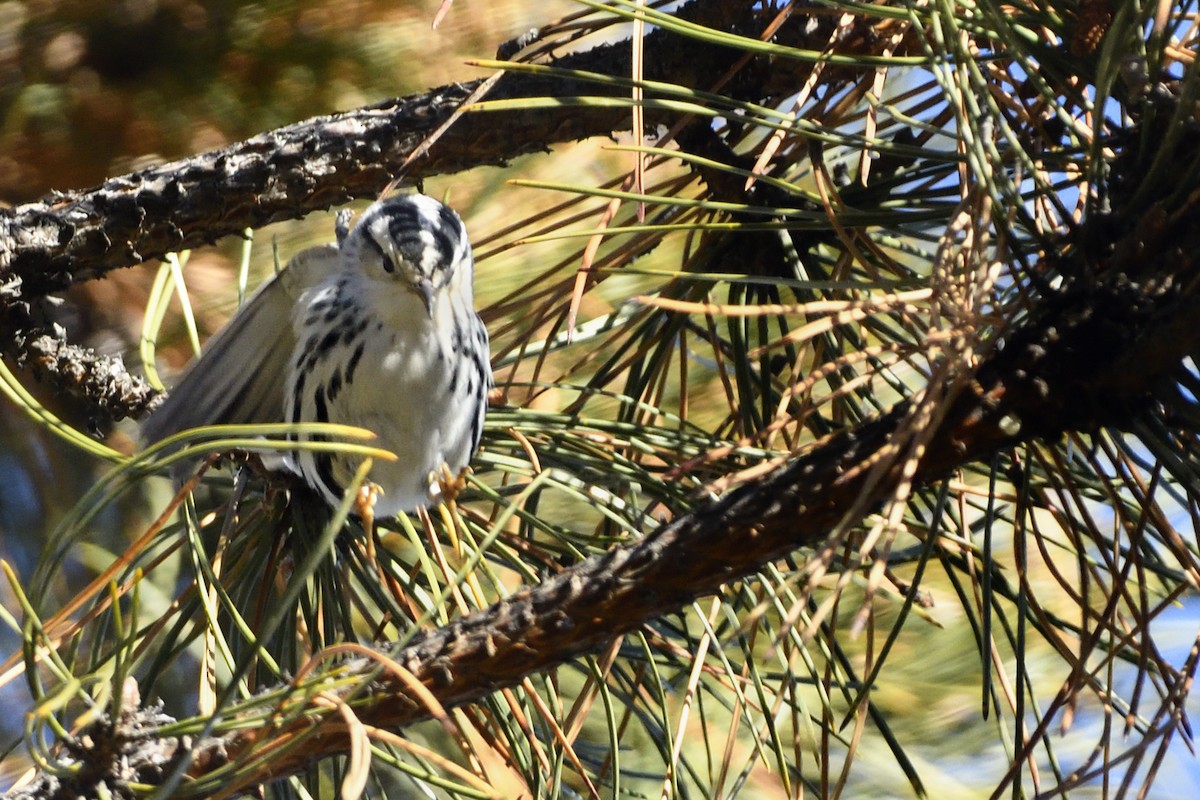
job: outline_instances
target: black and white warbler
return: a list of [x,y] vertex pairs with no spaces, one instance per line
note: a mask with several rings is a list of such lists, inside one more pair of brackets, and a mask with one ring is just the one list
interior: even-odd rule
[[[408,195],[381,200],[369,207],[350,231],[339,228],[339,243],[302,251],[260,289],[209,342],[205,350],[142,427],[142,438],[150,444],[187,428],[219,423],[330,422],[364,427],[379,436],[375,444],[398,455],[396,462],[376,461],[369,477],[382,491],[374,510],[382,517],[423,507],[436,500],[444,467],[454,476],[467,466],[479,443],[492,379],[487,330],[473,308],[473,255],[463,222],[455,211],[428,196]],[[301,450],[288,457],[289,465],[333,505],[340,502],[359,460],[342,454]]]

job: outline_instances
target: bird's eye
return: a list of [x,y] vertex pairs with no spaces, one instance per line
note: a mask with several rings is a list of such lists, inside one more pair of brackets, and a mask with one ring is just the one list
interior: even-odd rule
[[390,273],[394,273],[396,270],[396,265],[392,258],[386,255],[382,258],[382,264],[386,272]]

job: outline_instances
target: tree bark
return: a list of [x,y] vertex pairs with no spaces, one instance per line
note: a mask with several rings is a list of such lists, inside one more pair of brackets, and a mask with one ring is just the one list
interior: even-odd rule
[[[473,81],[290,125],[221,149],[118,177],[85,191],[57,192],[35,202],[0,211],[0,353],[32,369],[40,380],[91,405],[98,420],[140,415],[153,404],[157,393],[143,380],[130,374],[121,361],[69,343],[63,331],[35,322],[29,312],[31,301],[107,272],[242,232],[378,193],[396,176],[408,159],[483,83]],[[406,168],[407,181],[508,161],[558,144],[629,129],[629,108],[567,105],[552,108],[461,115],[430,150]],[[645,36],[644,78],[707,90],[728,74],[745,52],[658,30]],[[542,75],[507,73],[486,93],[489,100],[536,97],[628,96],[628,91],[615,86]],[[695,0],[676,12],[681,19],[754,37],[764,24],[758,4],[737,0]],[[631,46],[627,39],[552,60],[551,66],[625,78],[631,73]],[[737,70],[733,90],[763,100],[783,84],[781,76],[809,65],[779,64],[758,55]],[[807,48],[820,46],[832,23],[828,17],[805,18],[797,12],[775,37]],[[674,119],[649,111],[647,125]]]
[[[59,193],[0,213],[0,300],[38,296],[119,268],[284,220],[378,193],[393,179],[409,156],[482,84],[482,80],[439,87],[419,95],[388,100],[360,109],[307,120],[259,135],[229,147],[118,177],[85,191]],[[564,106],[491,115],[463,114],[428,153],[407,167],[407,180],[506,163],[522,155],[544,151],[553,145],[629,129],[631,115],[628,108]],[[645,36],[645,78],[705,91],[722,78],[745,52],[658,30]],[[628,96],[628,90],[616,86],[524,73],[507,73],[486,93],[489,100],[538,97]],[[679,18],[753,37],[764,23],[756,3],[731,0],[697,0],[678,10]],[[626,40],[554,59],[550,66],[625,78],[631,73],[631,44]],[[772,85],[771,59],[759,55],[736,78],[750,96],[762,98]],[[779,35],[799,44],[816,44],[820,35],[828,36],[828,24],[805,24],[797,13]]]
[[[877,482],[865,468],[905,430],[911,408],[905,403],[889,413],[836,436],[762,480],[737,488],[717,503],[686,516],[632,544],[591,559],[505,601],[418,637],[398,652],[386,654],[413,676],[404,680],[364,659],[349,670],[378,671],[378,689],[354,710],[360,722],[379,727],[402,727],[430,717],[405,680],[418,680],[446,709],[465,704],[585,654],[599,651],[610,641],[747,575],[800,548],[818,545],[845,519],[848,509],[875,510],[901,481],[902,458]],[[1067,293],[1010,336],[969,385],[952,400],[911,477],[916,484],[927,484],[1007,447],[1107,425],[1124,427],[1153,402],[1150,389],[1180,368],[1180,359],[1200,349],[1200,328],[1193,321],[1200,308],[1196,288],[1180,289],[1197,270],[1191,259],[1175,260],[1156,288],[1131,289],[1123,267],[1098,286]],[[343,718],[333,712],[319,720],[308,718],[233,734],[196,752],[190,775],[194,777],[251,753],[266,740],[304,736],[302,742],[271,764],[272,775],[248,776],[246,785],[302,770],[313,758],[348,752],[351,740]],[[1177,222],[1171,240],[1199,246],[1200,216],[1194,208]],[[1145,230],[1135,230],[1129,236],[1139,240]],[[1102,347],[1104,358],[1088,356]]]

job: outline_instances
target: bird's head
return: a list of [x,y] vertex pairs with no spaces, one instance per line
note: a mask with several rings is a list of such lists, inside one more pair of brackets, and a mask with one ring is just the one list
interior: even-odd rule
[[380,281],[399,280],[419,298],[427,311],[432,313],[437,296],[448,287],[471,285],[473,266],[471,249],[464,223],[455,211],[433,198],[418,194],[410,194],[386,199],[371,205],[345,238],[340,248],[350,257],[357,259],[368,276]]

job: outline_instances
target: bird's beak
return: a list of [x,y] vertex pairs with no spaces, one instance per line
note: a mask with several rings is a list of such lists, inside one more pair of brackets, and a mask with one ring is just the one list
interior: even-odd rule
[[416,283],[414,288],[421,299],[428,314],[432,316],[432,310],[434,289],[432,281],[428,278],[422,277]]

